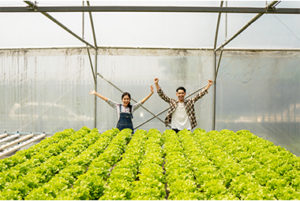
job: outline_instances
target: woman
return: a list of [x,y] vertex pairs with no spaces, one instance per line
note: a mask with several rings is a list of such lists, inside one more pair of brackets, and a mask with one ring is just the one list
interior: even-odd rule
[[100,98],[107,102],[108,104],[117,110],[118,118],[117,128],[120,130],[127,128],[129,128],[133,130],[132,117],[133,119],[132,113],[137,109],[146,101],[151,97],[154,91],[153,90],[153,86],[150,86],[150,90],[151,90],[150,94],[147,96],[141,101],[133,105],[130,104],[131,99],[131,95],[127,92],[124,92],[121,97],[122,101],[122,104],[119,104],[103,96],[97,92],[93,90],[89,94],[98,96]]

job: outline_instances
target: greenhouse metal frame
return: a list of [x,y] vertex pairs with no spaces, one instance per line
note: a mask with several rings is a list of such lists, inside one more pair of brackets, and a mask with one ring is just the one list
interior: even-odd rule
[[[174,7],[158,6],[91,6],[89,1],[86,1],[87,6],[39,6],[35,3],[30,1],[23,1],[28,7],[0,7],[0,12],[8,13],[27,12],[38,12],[45,16],[66,31],[86,45],[89,61],[93,78],[95,92],[97,90],[98,76],[119,91],[123,92],[118,86],[98,73],[98,61],[97,57],[100,46],[97,45],[96,33],[92,13],[95,12],[180,12],[195,12],[218,13],[215,32],[215,36],[213,48],[214,60],[214,82],[216,83],[219,70],[222,58],[223,51],[226,51],[225,47],[233,40],[237,37],[264,14],[300,14],[300,8],[275,8],[281,1],[273,1],[264,8],[244,7],[224,7],[224,1],[221,1],[219,7],[190,7],[178,6]],[[47,12],[89,12],[89,18],[92,29],[94,43],[92,44],[87,41],[75,33],[48,13]],[[239,30],[234,35],[219,46],[217,45],[221,15],[224,13],[254,13],[258,14],[254,17]],[[213,101],[213,109],[212,129],[215,130],[216,126],[216,84],[214,84]],[[144,106],[142,106],[145,110],[151,114],[152,118],[149,119],[136,127],[137,128],[147,123],[153,119],[156,118],[163,123],[164,121],[158,116],[161,114],[167,110],[167,109],[157,114],[155,114]],[[97,127],[97,98],[95,95],[94,102],[94,127]],[[276,49],[279,51],[285,51],[289,49]],[[94,58],[92,58],[91,51],[94,51]],[[293,51],[299,51],[294,49]],[[191,94],[192,95],[198,91]],[[83,19],[82,23],[84,23]]]

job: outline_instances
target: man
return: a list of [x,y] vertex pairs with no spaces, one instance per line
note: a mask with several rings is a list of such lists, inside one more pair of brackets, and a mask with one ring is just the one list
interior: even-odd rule
[[180,131],[181,130],[186,129],[190,130],[196,127],[197,124],[195,114],[194,106],[195,102],[208,93],[208,90],[213,83],[213,81],[208,79],[208,83],[206,87],[193,98],[188,99],[184,99],[186,94],[186,89],[183,87],[178,87],[176,91],[176,95],[178,98],[178,100],[173,99],[166,96],[158,84],[159,80],[160,79],[156,78],[154,80],[157,91],[160,97],[170,105],[165,121],[166,126],[170,124],[171,124],[171,128],[176,132]]

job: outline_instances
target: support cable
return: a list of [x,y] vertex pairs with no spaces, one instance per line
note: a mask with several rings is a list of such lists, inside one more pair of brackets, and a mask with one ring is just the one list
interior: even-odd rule
[[[122,93],[124,93],[124,91],[122,90],[117,86],[110,81],[105,78],[99,73],[96,74],[103,79],[105,81],[111,85],[115,88]],[[155,117],[153,118],[155,118],[156,115],[148,109],[142,105],[140,106]],[[156,118],[162,122],[163,124],[164,122],[164,121],[158,117],[156,117]],[[137,103],[139,101],[136,101],[133,97],[132,99],[133,101]]]
[[[160,115],[167,111],[170,107],[169,107],[164,110],[155,115],[151,118],[142,123],[133,129],[136,129],[140,127],[149,122],[155,118],[156,118]],[[186,97],[187,98],[188,98],[196,93],[200,91],[207,86],[204,86],[199,89],[195,91]],[[170,128],[169,124],[168,127]]]

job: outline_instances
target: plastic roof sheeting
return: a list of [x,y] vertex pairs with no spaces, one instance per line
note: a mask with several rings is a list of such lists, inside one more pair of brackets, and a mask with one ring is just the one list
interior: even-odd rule
[[300,48],[300,30],[299,26],[295,26],[300,23],[300,15],[264,15],[250,26],[240,35],[226,47],[239,48],[262,49],[289,49]]
[[99,44],[103,46],[122,46],[145,47],[183,48],[182,47],[190,48],[212,47],[214,42],[214,34],[216,27],[215,23],[217,20],[217,14],[187,13],[123,13],[119,14],[113,13],[95,13],[95,27],[97,31],[97,37],[99,40]]
[[[94,12],[93,16],[98,46],[121,47],[141,47],[174,48],[213,48],[218,13],[139,13],[106,13]],[[43,47],[81,47],[86,45],[77,39],[40,13],[0,13],[0,21],[2,28],[0,35],[0,48],[20,48]],[[285,15],[265,14],[255,22],[236,38],[226,47],[235,48],[257,48],[261,49],[286,48],[300,48],[300,26],[298,26],[300,19],[300,15]],[[88,12],[84,14],[84,32],[82,29],[82,13],[49,13],[72,31],[81,37],[84,33],[84,39],[90,43],[94,44]],[[222,14],[218,40],[218,46],[222,44],[239,30],[253,18],[256,14],[226,14]],[[175,6],[220,6],[220,1],[120,1],[90,1],[90,5],[127,5],[164,6],[168,5]],[[246,7],[265,7],[270,1],[229,1],[223,6]],[[38,1],[37,6],[82,6],[82,1],[78,0],[76,1]],[[300,2],[290,1],[282,1],[276,7],[283,7],[300,8]],[[19,1],[1,1],[0,6],[26,6],[25,2]],[[227,23],[224,22],[227,15]]]
[[83,46],[83,43],[64,30],[41,14],[39,13],[0,13],[0,23],[2,27],[0,34],[1,48],[23,48],[46,47],[60,47],[79,46]]

